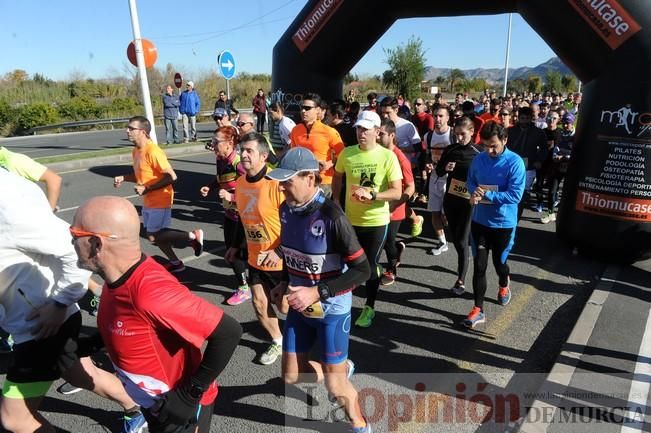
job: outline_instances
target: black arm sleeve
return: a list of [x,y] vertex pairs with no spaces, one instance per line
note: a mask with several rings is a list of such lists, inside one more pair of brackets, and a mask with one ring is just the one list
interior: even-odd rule
[[447,173],[445,169],[447,164],[449,160],[450,151],[453,146],[447,146],[444,150],[439,161],[438,162],[435,167],[435,172],[438,177],[442,177]]
[[189,382],[198,385],[205,389],[216,379],[226,366],[239,342],[243,331],[241,325],[234,319],[228,315],[224,314],[218,325],[212,333],[207,339],[208,344],[203,354],[202,362]]
[[348,268],[346,272],[334,279],[327,282],[330,296],[335,296],[342,292],[348,291],[365,282],[369,277],[371,272],[367,257],[362,248],[350,223],[342,213],[335,221],[337,234],[336,247],[337,252],[342,255],[347,264]]

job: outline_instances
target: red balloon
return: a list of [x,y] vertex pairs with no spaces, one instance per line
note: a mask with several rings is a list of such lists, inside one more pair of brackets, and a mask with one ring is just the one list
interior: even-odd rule
[[[142,42],[143,52],[145,63],[145,67],[148,68],[152,67],[155,63],[157,59],[157,49],[154,44],[150,41],[146,39],[141,39]],[[127,49],[127,57],[131,64],[137,66],[135,43],[133,40],[129,45]]]

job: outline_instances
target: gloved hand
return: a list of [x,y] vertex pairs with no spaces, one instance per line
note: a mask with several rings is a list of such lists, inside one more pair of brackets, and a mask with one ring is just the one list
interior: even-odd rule
[[163,424],[170,424],[182,426],[186,426],[196,421],[196,417],[198,409],[199,403],[201,397],[195,398],[190,394],[191,384],[186,383],[164,394],[151,410],[152,414],[157,417],[158,421]]

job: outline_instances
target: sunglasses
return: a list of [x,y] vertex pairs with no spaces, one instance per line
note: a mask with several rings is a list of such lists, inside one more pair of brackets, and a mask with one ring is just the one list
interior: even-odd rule
[[237,122],[236,125],[240,127],[241,127],[247,124],[247,123],[253,125],[253,123],[251,122]]
[[69,227],[70,234],[71,234],[74,240],[83,237],[88,237],[93,236],[102,237],[115,240],[115,239],[119,239],[117,235],[108,233],[100,232],[96,232],[86,231],[72,227]]
[[511,114],[506,112],[502,112],[498,114],[501,116],[508,116]]
[[223,118],[223,116],[213,116],[213,119],[218,120],[222,120]]
[[302,111],[309,111],[316,107],[314,106],[312,106],[302,105],[301,108]]
[[422,103],[416,102],[418,103],[415,103],[416,106],[420,106],[424,104]]

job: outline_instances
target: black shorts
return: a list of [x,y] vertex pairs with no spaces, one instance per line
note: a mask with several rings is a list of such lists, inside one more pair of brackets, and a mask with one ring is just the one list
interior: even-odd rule
[[81,313],[77,312],[70,316],[63,324],[54,336],[41,340],[31,340],[14,346],[14,352],[13,361],[7,372],[7,380],[16,383],[26,383],[52,381],[59,379],[62,373],[61,366],[63,358],[75,357],[76,344],[71,344],[77,342],[82,320]]
[[268,289],[272,289],[282,281],[283,273],[282,271],[266,271],[255,268],[249,265],[248,268],[248,284],[251,285],[261,284]]

